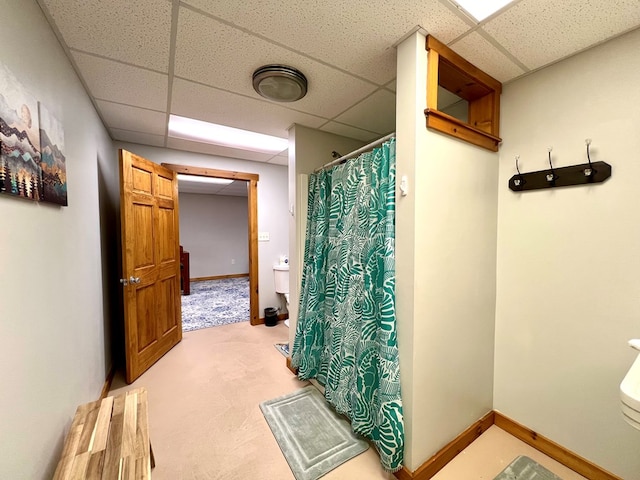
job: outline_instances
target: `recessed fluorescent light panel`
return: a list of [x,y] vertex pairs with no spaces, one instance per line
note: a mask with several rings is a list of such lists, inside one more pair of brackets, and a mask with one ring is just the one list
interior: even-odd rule
[[177,177],[179,181],[188,182],[204,183],[222,185],[226,185],[230,184],[234,181],[230,179],[225,179],[219,178],[194,175],[178,174]]
[[169,136],[171,137],[252,151],[268,153],[280,153],[288,148],[288,139],[258,133],[178,116],[170,115],[169,124]]
[[453,0],[451,1],[472,17],[479,22],[483,20],[515,0]]

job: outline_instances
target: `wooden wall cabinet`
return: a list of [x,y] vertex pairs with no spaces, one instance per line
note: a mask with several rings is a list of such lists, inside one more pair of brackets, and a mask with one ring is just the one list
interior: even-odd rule
[[[427,127],[492,151],[497,151],[501,139],[499,135],[499,118],[501,83],[477,68],[438,40],[429,35],[426,40],[426,48],[428,52],[427,95],[427,108],[425,112]],[[438,105],[438,90],[439,86],[468,102],[468,122],[463,121],[439,110]]]

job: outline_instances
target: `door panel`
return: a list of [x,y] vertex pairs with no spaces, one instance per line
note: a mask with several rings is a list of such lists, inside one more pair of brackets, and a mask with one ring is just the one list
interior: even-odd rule
[[172,179],[171,177],[167,178],[168,177],[158,176],[158,196],[171,200],[172,200],[172,191],[173,193]]
[[152,182],[153,176],[152,172],[147,171],[134,167],[133,168],[133,192],[139,192],[145,194],[152,194]]
[[[176,282],[174,277],[168,278],[160,281],[159,292],[160,294],[158,300],[159,308],[169,311],[175,311],[176,307],[175,297],[176,298],[175,286]],[[163,335],[170,331],[171,329],[176,327],[175,318],[166,315],[159,324],[161,334]]]
[[179,277],[180,268],[179,253],[178,208],[177,180],[173,172],[159,165],[124,150],[120,150],[121,189],[122,278],[126,279],[124,297],[126,380],[131,383],[182,339],[182,334]]
[[154,295],[153,289],[149,287],[136,288],[136,324],[137,338],[138,354],[142,352],[157,340],[157,336],[153,321],[154,311],[154,303],[153,299]]
[[154,258],[153,237],[154,233],[153,224],[153,205],[147,205],[133,204],[134,222],[136,235],[131,241],[134,247],[133,256],[133,264],[136,269],[140,269],[146,267],[153,267],[154,263]]
[[159,229],[166,233],[159,239],[159,262],[165,264],[168,262],[172,262],[175,251],[174,247],[177,236],[177,232],[174,231],[175,222],[173,209],[159,208]]

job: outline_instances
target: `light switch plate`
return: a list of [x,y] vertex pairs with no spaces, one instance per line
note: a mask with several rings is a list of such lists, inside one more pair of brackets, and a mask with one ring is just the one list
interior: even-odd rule
[[270,237],[269,236],[269,232],[259,232],[258,235],[258,241],[269,241]]

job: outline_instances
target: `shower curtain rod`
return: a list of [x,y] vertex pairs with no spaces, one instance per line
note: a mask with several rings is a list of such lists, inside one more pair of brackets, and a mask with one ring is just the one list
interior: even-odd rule
[[316,173],[326,169],[344,162],[347,160],[367,151],[378,145],[379,145],[392,138],[395,137],[395,132],[394,132],[364,146],[346,155],[344,155],[326,164],[321,167],[313,171]]

